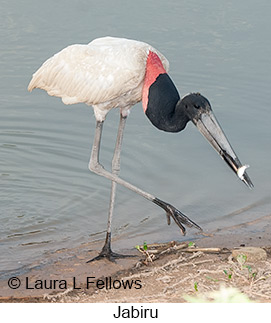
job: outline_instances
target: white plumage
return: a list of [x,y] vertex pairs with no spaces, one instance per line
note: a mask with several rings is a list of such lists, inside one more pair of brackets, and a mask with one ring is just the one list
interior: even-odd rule
[[107,114],[111,108],[119,107],[122,111],[123,115],[128,114],[130,107],[142,100],[142,89],[145,73],[147,56],[150,50],[156,53],[161,60],[166,71],[168,71],[169,64],[166,58],[154,48],[146,43],[128,39],[109,37],[102,37],[94,40],[86,45],[72,45],[67,47],[47,60],[34,74],[28,88],[29,92],[36,88],[46,90],[49,95],[61,97],[64,104],[73,104],[82,102],[93,106],[96,119],[99,121],[104,121]]
[[[125,124],[129,110],[133,105],[142,100],[142,90],[151,84],[146,85],[146,80],[152,72],[152,68],[161,68],[161,61],[163,66],[162,72],[168,71],[169,64],[166,58],[150,45],[137,41],[110,37],[98,38],[86,45],[71,45],[61,51],[50,58],[34,73],[28,88],[29,92],[36,88],[45,89],[50,96],[60,97],[65,104],[85,103],[93,106],[96,119],[96,129],[89,164],[89,170],[112,181],[108,221],[105,244],[100,254],[91,261],[105,257],[112,261],[116,258],[124,257],[111,251],[111,225],[115,200],[117,183],[124,186],[151,201],[157,201],[154,196],[119,178],[120,164],[120,155]],[[105,118],[110,109],[120,107],[120,120],[114,153],[112,160],[112,168],[110,173],[100,164],[99,156],[103,125]],[[158,55],[159,60],[149,64],[149,57]],[[151,51],[157,55],[149,55]]]

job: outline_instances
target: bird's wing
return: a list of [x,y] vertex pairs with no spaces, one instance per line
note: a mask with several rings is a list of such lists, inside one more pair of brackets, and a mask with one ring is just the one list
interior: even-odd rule
[[[103,103],[114,99],[129,92],[141,84],[144,78],[146,60],[148,52],[147,44],[133,41],[119,45],[108,42],[112,38],[103,41],[96,40],[87,45],[71,45],[64,49],[47,60],[34,74],[32,79],[28,87],[29,92],[35,88],[40,88],[46,90],[49,95],[60,97],[65,104],[72,104],[82,102],[92,105]],[[144,45],[138,47],[138,43]]]

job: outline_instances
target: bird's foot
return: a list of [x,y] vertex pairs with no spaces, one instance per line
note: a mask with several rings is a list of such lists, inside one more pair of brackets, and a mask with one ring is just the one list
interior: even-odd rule
[[102,250],[98,256],[94,257],[94,258],[87,261],[86,263],[89,263],[97,260],[106,259],[112,262],[116,262],[116,259],[121,259],[129,257],[135,257],[135,255],[125,255],[116,253],[112,251],[110,245],[105,244]]
[[166,212],[167,220],[169,226],[171,221],[171,216],[175,222],[179,227],[180,228],[183,235],[187,234],[186,233],[186,230],[184,226],[185,225],[189,227],[194,227],[201,231],[202,231],[202,228],[177,209],[173,206],[165,202],[160,200],[156,197],[153,201],[154,203],[163,208]]

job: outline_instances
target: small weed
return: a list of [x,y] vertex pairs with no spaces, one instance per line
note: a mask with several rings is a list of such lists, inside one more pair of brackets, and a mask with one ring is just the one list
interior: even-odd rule
[[254,271],[253,270],[251,266],[249,265],[244,266],[248,269],[249,276],[254,279],[256,278],[257,273]]
[[239,254],[236,258],[237,261],[241,268],[242,270],[244,267],[244,265],[247,260],[247,256],[243,254]]
[[198,283],[196,282],[194,282],[194,288],[197,293],[198,291]]
[[143,248],[146,252],[148,248],[147,245],[146,241],[144,241]]
[[143,264],[148,265],[148,263],[153,261],[155,259],[155,255],[147,251],[148,249],[148,247],[146,242],[145,240],[142,247],[138,245],[135,246],[136,249],[140,252],[145,255],[146,258],[143,260],[142,261]]
[[242,254],[239,254],[236,258],[241,270],[246,269],[248,270],[248,274],[249,278],[255,279],[257,274],[257,272],[253,271],[252,267],[249,265],[245,265],[245,264],[247,260],[247,256]]
[[[230,273],[227,272],[227,270],[223,270],[223,271],[228,278],[229,279],[233,278],[232,277],[232,272]],[[230,268],[230,270],[231,270],[231,269]]]

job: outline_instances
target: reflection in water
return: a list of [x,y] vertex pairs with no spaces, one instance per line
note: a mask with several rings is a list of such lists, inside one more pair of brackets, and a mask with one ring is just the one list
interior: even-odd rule
[[[232,174],[191,124],[180,134],[169,134],[161,132],[152,127],[143,113],[141,103],[134,107],[128,120],[124,141],[121,176],[125,179],[167,201],[177,207],[207,230],[251,220],[266,213],[270,207],[269,202],[260,204],[233,217],[227,215],[269,197],[270,187],[270,142],[269,117],[270,58],[268,2],[254,3],[227,1],[169,1],[158,4],[153,1],[139,1],[131,3],[100,1],[56,1],[37,2],[30,0],[20,3],[13,1],[3,1],[0,20],[1,49],[0,54],[1,85],[0,152],[0,214],[1,218],[0,237],[0,272],[15,270],[42,258],[44,253],[80,244],[92,240],[103,239],[110,191],[110,182],[90,173],[87,168],[95,125],[92,108],[82,105],[64,106],[59,99],[52,98],[38,90],[30,95],[26,89],[32,74],[44,60],[68,45],[75,43],[87,43],[97,37],[108,35],[144,40],[163,52],[170,62],[170,74],[181,94],[198,91],[208,98],[230,141],[243,162],[250,165],[250,175],[256,189],[249,191]],[[183,239],[176,225],[167,226],[165,214],[158,208],[119,186],[113,228],[116,247],[132,247],[146,239],[151,242]],[[102,162],[106,168],[110,167],[119,116],[117,111],[112,111],[104,128]],[[194,239],[194,231],[190,230],[187,239]]]

